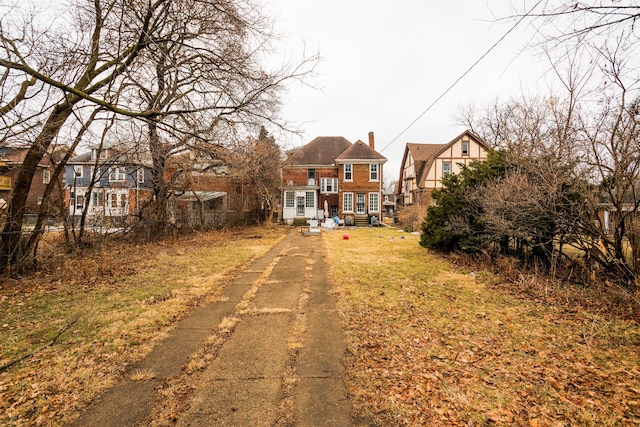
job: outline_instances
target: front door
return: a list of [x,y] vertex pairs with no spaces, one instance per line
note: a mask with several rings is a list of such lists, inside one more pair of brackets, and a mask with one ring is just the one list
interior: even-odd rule
[[305,212],[305,197],[303,196],[299,196],[297,197],[296,198],[296,216],[304,216]]
[[366,198],[366,194],[364,193],[357,193],[356,198],[356,214],[361,215],[367,214],[366,213],[366,204],[365,202]]

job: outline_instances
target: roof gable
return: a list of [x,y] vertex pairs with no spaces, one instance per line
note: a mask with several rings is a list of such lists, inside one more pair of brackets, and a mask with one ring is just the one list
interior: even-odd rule
[[359,140],[346,150],[343,153],[336,157],[336,160],[344,161],[347,160],[379,160],[385,162],[387,159],[362,141]]
[[487,151],[489,150],[489,146],[479,137],[468,130],[466,130],[446,144],[440,144],[440,149],[434,151],[426,161],[421,173],[416,175],[420,177],[420,180],[417,182],[424,182],[429,171],[436,158],[444,152],[466,136],[471,141],[475,142]]
[[330,137],[324,136],[316,137],[316,138],[304,146],[291,151],[289,155],[290,164],[297,165],[332,165],[336,162],[334,160],[353,145],[343,137],[339,136]]

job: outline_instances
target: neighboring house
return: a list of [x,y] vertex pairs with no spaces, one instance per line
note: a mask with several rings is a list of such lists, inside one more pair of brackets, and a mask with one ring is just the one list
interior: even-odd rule
[[430,205],[434,202],[431,196],[431,190],[442,187],[442,178],[447,175],[458,173],[461,169],[461,165],[467,165],[473,160],[482,160],[486,159],[489,147],[483,140],[469,131],[465,131],[446,144],[425,144],[407,143],[401,165],[400,174],[396,191],[398,195],[397,200],[399,204],[404,206],[417,205]]
[[[132,215],[137,215],[143,204],[151,198],[153,190],[151,171],[148,160],[142,159],[139,155],[127,153],[114,148],[100,150],[93,148],[89,152],[70,159],[67,163],[65,173],[65,183],[70,216],[76,218],[80,217],[86,204],[88,204],[87,219],[91,221],[108,220],[123,220]],[[88,195],[87,192],[93,181],[93,187]]]
[[229,210],[229,200],[228,196],[229,184],[227,177],[228,169],[221,160],[193,150],[184,150],[172,155],[167,162],[165,179],[169,184],[171,195],[168,206],[168,212],[172,223],[181,226],[185,225],[194,228],[211,228],[224,225],[227,221],[226,215]]
[[[0,147],[0,212],[4,212],[11,199],[15,180],[21,167],[28,150],[27,148],[11,147]],[[45,190],[47,186],[50,182],[54,171],[54,165],[49,155],[45,155],[37,167],[25,205],[25,213],[30,214],[38,214]],[[61,197],[57,193],[53,193],[49,200],[49,207],[54,206],[61,201]]]
[[360,141],[352,143],[342,137],[318,137],[306,145],[290,152],[283,170],[283,196],[282,219],[289,224],[315,218],[336,217],[344,220],[346,224],[368,225],[371,217],[376,216],[379,220],[383,212],[382,198],[383,166],[387,159],[375,151],[374,134],[370,132],[368,145]]

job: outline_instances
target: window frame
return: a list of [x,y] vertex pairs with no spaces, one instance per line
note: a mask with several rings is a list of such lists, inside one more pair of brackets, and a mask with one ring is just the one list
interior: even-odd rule
[[126,181],[126,168],[123,166],[114,166],[109,169],[109,173],[108,178],[109,182],[121,182]]
[[376,192],[371,192],[370,194],[369,192],[368,208],[368,212],[371,213],[379,213],[380,211],[380,194]]
[[[343,193],[342,202],[342,211],[345,213],[353,213],[354,211],[354,193],[350,192],[345,192],[347,193]],[[347,197],[349,197],[349,201],[347,204]]]
[[291,191],[285,191],[285,208],[294,208],[296,207],[295,202],[295,192]]
[[74,172],[74,179],[83,178],[83,165],[72,165]]
[[[321,178],[321,193],[338,193],[338,178],[332,177],[334,178]],[[331,190],[328,189],[329,186],[326,184],[331,181]]]
[[42,180],[43,184],[49,184],[51,181],[51,171],[47,168],[46,168],[42,170],[43,174],[42,175]]
[[369,181],[373,181],[375,182],[379,181],[379,165],[376,163],[371,163],[369,166]]
[[461,146],[461,152],[462,156],[467,156],[471,155],[469,153],[470,146],[469,141],[462,141]]
[[447,176],[451,174],[451,166],[452,166],[450,161],[444,161],[442,167],[442,175],[443,177]]
[[316,206],[316,195],[315,191],[306,191],[305,194],[305,208],[315,208]]
[[353,165],[350,163],[345,163],[343,166],[343,176],[344,181],[349,181],[349,182],[353,181]]

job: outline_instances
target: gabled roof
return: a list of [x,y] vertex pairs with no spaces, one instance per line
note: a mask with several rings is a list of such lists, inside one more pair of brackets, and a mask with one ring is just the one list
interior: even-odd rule
[[338,161],[355,160],[382,160],[384,163],[387,159],[362,141],[359,140],[341,154],[334,159]]
[[429,170],[431,166],[437,157],[465,136],[467,136],[488,151],[490,149],[488,145],[478,136],[474,134],[467,129],[446,144],[442,144],[440,149],[434,150],[427,160],[421,172],[419,174],[416,170],[416,176],[419,177],[419,183],[423,183],[425,180]]
[[290,164],[295,165],[332,165],[336,162],[334,160],[353,145],[343,137],[339,136],[329,137],[326,136],[316,137],[316,138],[304,146],[291,151],[289,155]]
[[407,143],[401,165],[400,176],[396,190],[399,195],[402,191],[402,171],[406,162],[408,154],[412,156],[414,163],[414,170],[419,183],[423,183],[430,168],[433,163],[438,156],[465,136],[467,136],[482,146],[485,150],[489,150],[489,146],[478,136],[467,130],[445,144],[431,144]]

